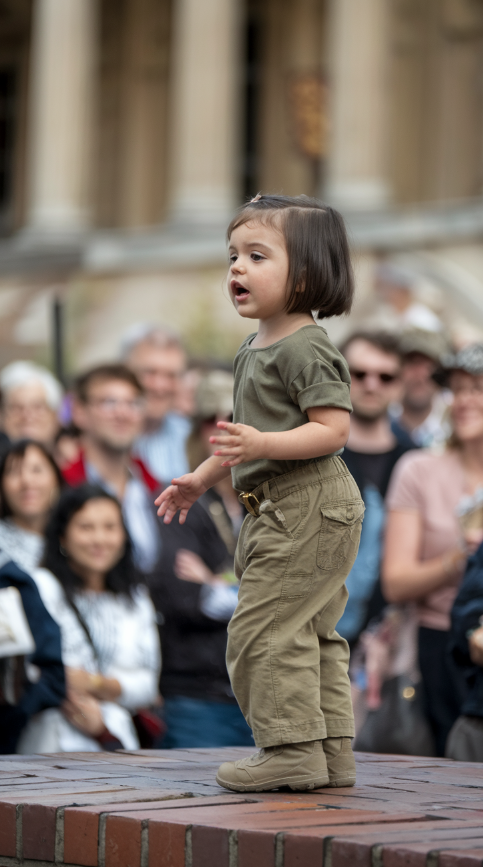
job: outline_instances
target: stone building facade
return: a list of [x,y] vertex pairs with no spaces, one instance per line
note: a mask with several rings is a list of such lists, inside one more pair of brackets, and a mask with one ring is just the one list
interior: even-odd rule
[[67,366],[74,367],[114,354],[121,331],[135,320],[166,320],[182,330],[192,351],[228,357],[245,331],[221,293],[225,257],[223,230],[236,205],[259,190],[320,195],[343,210],[350,224],[360,286],[359,316],[370,307],[374,266],[381,256],[396,258],[443,294],[443,304],[483,327],[483,107],[483,0],[64,0],[0,0],[0,363],[15,356],[49,358],[53,298],[60,299],[65,309]]

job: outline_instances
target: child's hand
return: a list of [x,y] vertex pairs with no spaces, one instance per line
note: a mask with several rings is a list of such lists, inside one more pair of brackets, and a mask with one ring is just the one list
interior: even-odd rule
[[201,477],[196,472],[186,474],[177,479],[173,479],[173,483],[161,493],[155,501],[155,505],[159,507],[157,512],[158,516],[164,517],[164,523],[169,524],[178,510],[180,510],[179,523],[184,524],[188,511],[193,504],[207,489]]
[[210,443],[222,446],[214,452],[215,456],[226,457],[220,466],[232,467],[244,462],[255,460],[264,457],[263,446],[265,435],[251,426],[220,421],[216,425],[221,431],[227,431],[219,436],[210,436]]

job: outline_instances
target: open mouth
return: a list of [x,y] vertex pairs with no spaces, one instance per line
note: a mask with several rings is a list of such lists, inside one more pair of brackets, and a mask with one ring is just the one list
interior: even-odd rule
[[241,300],[249,297],[249,291],[239,283],[236,281],[232,281],[232,291],[234,295],[237,300]]

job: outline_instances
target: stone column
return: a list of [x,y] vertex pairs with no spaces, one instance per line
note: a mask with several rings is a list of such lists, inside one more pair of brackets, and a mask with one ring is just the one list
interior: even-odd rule
[[171,119],[170,220],[176,223],[224,223],[237,205],[239,180],[239,157],[237,151],[242,110],[238,89],[239,51],[242,40],[238,23],[238,0],[178,0],[174,5],[173,48],[173,82],[171,98]]
[[97,0],[34,0],[32,39],[29,142],[30,149],[28,214],[27,231],[35,235],[69,236],[81,233],[88,228],[90,220],[89,166],[91,153],[92,113],[95,84],[94,77]]
[[386,137],[387,131],[386,104],[388,36],[388,0],[331,0],[329,34],[329,83],[331,94],[331,123],[332,127],[331,146],[324,191],[326,199],[343,210],[372,210],[384,207],[389,201],[387,173]]

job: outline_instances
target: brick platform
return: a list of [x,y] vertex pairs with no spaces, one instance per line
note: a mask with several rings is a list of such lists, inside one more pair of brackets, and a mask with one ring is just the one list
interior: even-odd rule
[[0,756],[0,865],[69,864],[85,867],[476,867],[483,864],[483,765],[458,763],[436,759],[358,754],[358,785],[351,789],[323,789],[307,794],[276,793],[233,796],[216,786],[215,773],[221,760],[250,752],[242,749],[65,754],[45,756]]

